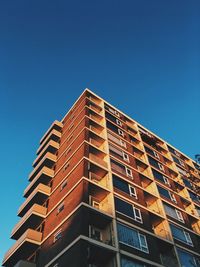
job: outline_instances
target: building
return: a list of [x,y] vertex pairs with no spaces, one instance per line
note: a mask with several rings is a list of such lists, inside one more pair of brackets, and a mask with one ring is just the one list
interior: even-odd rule
[[86,89],[66,115],[61,121],[55,121],[41,139],[36,158],[33,164],[33,170],[29,176],[29,184],[23,193],[26,199],[19,209],[18,214],[21,218],[10,235],[16,242],[5,255],[2,266],[11,267],[103,267],[148,267],[152,266],[163,267],[200,267],[200,200],[199,196],[200,176],[200,167],[197,163],[120,111],[96,95],[91,90]]

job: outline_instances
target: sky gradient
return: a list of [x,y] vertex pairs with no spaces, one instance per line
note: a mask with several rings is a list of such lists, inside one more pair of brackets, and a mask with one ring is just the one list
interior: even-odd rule
[[18,220],[17,210],[23,201],[22,193],[28,183],[28,175],[32,169],[31,165],[34,160],[40,139],[53,120],[62,118],[83,90],[87,87],[130,116],[191,157],[200,152],[199,139],[200,126],[199,122],[200,110],[200,0],[133,0],[117,1],[77,0],[71,1],[33,0],[7,0],[0,2],[0,100],[1,138],[1,178],[0,195],[1,201],[0,254],[0,262],[6,250],[15,242],[8,239],[12,229]]

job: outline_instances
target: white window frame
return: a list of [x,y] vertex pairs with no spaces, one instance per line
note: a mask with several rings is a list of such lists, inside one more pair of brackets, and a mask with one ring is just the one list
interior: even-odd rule
[[125,148],[127,148],[126,143],[126,142],[120,139],[120,145]]
[[176,209],[175,208],[176,215],[177,213],[178,220],[184,223],[183,215],[182,215],[181,211],[180,211]]
[[122,155],[124,160],[128,162],[130,162],[129,157],[128,153],[127,155],[124,151],[122,151]]
[[153,149],[153,153],[156,158],[160,159],[160,158],[159,154],[155,151]]
[[161,171],[165,172],[165,170],[164,166],[160,163],[158,161],[158,166]]
[[171,186],[168,178],[164,176],[163,177],[164,183],[168,185],[169,186]]
[[58,214],[63,211],[64,207],[64,202],[63,202],[60,204],[59,205],[57,208],[57,214]]
[[58,235],[62,233],[62,228],[61,228],[54,234],[53,243],[57,242],[62,236],[61,234],[61,237],[60,236],[57,240],[56,238]]
[[134,187],[130,185],[129,186],[129,192],[130,196],[132,196],[136,198],[137,200],[137,193],[135,187]]
[[193,243],[189,233],[184,231],[183,230],[184,234],[187,244],[193,246]]
[[[100,203],[94,200],[92,202],[92,207],[97,208],[95,209],[100,209]],[[99,208],[96,207],[97,205],[98,207]]]
[[125,166],[126,175],[129,177],[133,178],[132,170]]
[[118,133],[119,135],[124,137],[124,132],[120,129],[118,127]]
[[[149,253],[148,244],[147,243],[146,236],[138,232],[139,241],[141,250],[144,252]],[[143,238],[145,245],[145,246],[142,244],[141,237]]]
[[118,117],[120,117],[120,113],[118,111],[114,110],[114,114]]
[[116,124],[122,127],[122,122],[120,120],[116,119]]
[[177,201],[173,193],[172,193],[168,191],[170,196],[170,199],[175,203],[177,203]]
[[[134,218],[134,220],[140,223],[143,223],[142,217],[140,209],[139,209],[134,206],[132,206],[133,210]],[[135,213],[138,212],[139,214],[139,216]]]

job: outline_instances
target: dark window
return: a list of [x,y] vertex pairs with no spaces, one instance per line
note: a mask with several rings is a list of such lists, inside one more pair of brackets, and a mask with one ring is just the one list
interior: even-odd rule
[[117,177],[118,176],[113,175],[113,186],[118,189],[124,192],[129,194],[129,188],[128,183]]

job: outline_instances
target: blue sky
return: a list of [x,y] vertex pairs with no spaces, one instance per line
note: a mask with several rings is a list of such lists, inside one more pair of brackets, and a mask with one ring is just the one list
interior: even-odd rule
[[32,169],[31,165],[34,159],[39,140],[54,119],[61,119],[86,86],[191,157],[200,152],[199,142],[200,88],[200,0],[136,0],[114,1],[80,0],[68,1],[36,0],[32,1],[22,0],[0,1],[0,105],[1,133],[1,185],[0,189],[1,207],[0,250],[0,259],[13,242],[9,238],[12,228],[17,221],[17,209],[23,201],[22,192],[28,183],[27,178]]

